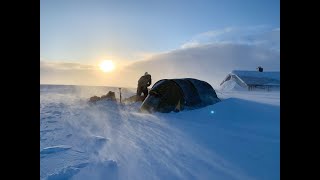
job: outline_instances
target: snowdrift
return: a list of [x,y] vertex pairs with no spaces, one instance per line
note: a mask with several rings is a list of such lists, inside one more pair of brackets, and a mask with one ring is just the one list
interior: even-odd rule
[[[75,93],[63,93],[61,87],[56,91],[54,87],[47,86],[46,89],[41,89],[40,100],[40,179],[90,179],[94,180],[111,179],[123,180],[128,179],[138,180],[143,179],[222,179],[280,179],[280,96],[278,92],[260,92],[256,93],[238,92],[217,92],[218,97],[224,100],[216,104],[207,106],[203,108],[177,113],[163,113],[143,114],[138,112],[141,103],[136,103],[124,106],[107,101],[97,102],[94,106],[87,103],[87,97],[98,92],[106,92],[117,88],[91,87],[90,94],[85,94],[81,87],[73,87]],[[127,90],[124,97],[131,97],[136,92]]]

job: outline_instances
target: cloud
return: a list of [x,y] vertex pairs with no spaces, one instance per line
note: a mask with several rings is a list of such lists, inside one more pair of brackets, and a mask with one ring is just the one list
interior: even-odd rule
[[160,53],[152,52],[136,52],[133,58],[136,59],[141,59],[139,60],[144,59],[148,59],[155,55],[159,54]]
[[[146,61],[141,61],[134,63],[126,68],[137,73],[136,76],[142,75],[143,72],[147,71],[152,74],[153,80],[155,81],[166,78],[184,78],[188,77],[192,78],[196,78],[207,81],[212,85],[217,88],[220,83],[227,74],[228,73],[235,69],[246,70],[256,70],[256,66],[262,66],[267,71],[279,71],[280,65],[280,54],[279,52],[257,46],[241,44],[210,44],[194,47],[184,48],[170,52],[161,54],[154,56]],[[132,79],[133,82],[136,82],[136,79]]]
[[181,48],[187,48],[211,44],[224,44],[228,43],[231,44],[235,44],[254,45],[273,50],[280,51],[280,28],[274,28],[263,25],[258,26],[242,27],[228,27],[220,30],[216,30],[204,32],[197,35],[192,38],[187,42],[181,45]]
[[50,68],[58,70],[91,70],[89,69],[94,70],[98,68],[96,67],[91,65],[87,65],[78,63],[59,62],[51,62],[41,61],[40,59],[40,66],[44,68]]
[[78,63],[59,62],[55,62],[43,61],[40,60],[40,84],[55,84],[78,85],[106,86],[127,87],[135,87],[136,85],[137,77],[138,79],[141,75],[133,69],[129,68],[122,69],[122,67],[116,67],[115,71],[110,73],[104,73],[96,66]]
[[114,78],[112,74],[107,74],[103,73],[95,66],[77,63],[55,62],[40,61],[40,84],[64,84],[87,85],[116,85],[110,80]]
[[94,66],[75,63],[52,63],[41,61],[41,83],[48,82],[58,84],[71,84],[94,85],[116,86],[127,87],[136,87],[138,78],[146,72],[149,72],[152,76],[153,84],[160,79],[171,78],[195,78],[209,82],[214,88],[218,88],[221,82],[230,71],[235,70],[256,70],[256,66],[262,66],[265,71],[280,71],[280,28],[272,28],[265,26],[253,26],[245,28],[235,28],[231,27],[219,30],[205,32],[197,35],[178,49],[167,52],[155,54],[140,53],[139,55],[145,59],[141,61],[137,61],[122,67],[118,67],[114,72],[107,74],[103,73]]
[[195,36],[189,41],[180,46],[182,47],[180,48],[186,48],[195,47],[197,46],[206,44],[211,43],[218,43],[216,42],[218,38],[218,37],[222,35],[232,31],[232,28],[229,28],[231,27],[220,30],[214,30],[201,33]]

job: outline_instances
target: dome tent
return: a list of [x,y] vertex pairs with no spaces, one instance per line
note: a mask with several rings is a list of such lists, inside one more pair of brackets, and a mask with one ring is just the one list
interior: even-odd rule
[[199,80],[190,78],[185,78],[183,79],[164,79],[160,80],[154,84],[150,91],[148,95],[142,104],[140,108],[141,111],[153,112],[154,111],[163,112],[180,111],[186,109],[194,109],[203,107],[209,105],[214,104],[220,101],[211,85],[204,81]]

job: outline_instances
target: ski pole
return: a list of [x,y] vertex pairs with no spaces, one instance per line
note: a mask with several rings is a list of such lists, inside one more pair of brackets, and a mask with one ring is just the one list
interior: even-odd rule
[[120,94],[120,105],[122,102],[121,101],[122,97],[121,92],[121,88],[119,88]]

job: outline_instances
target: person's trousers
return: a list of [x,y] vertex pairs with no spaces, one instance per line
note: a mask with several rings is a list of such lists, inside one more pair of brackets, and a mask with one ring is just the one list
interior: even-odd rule
[[137,95],[140,96],[141,96],[142,92],[144,95],[145,98],[148,94],[148,90],[147,87],[138,87],[137,90]]

